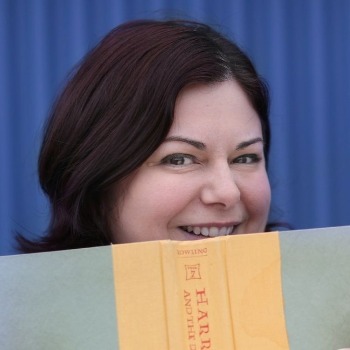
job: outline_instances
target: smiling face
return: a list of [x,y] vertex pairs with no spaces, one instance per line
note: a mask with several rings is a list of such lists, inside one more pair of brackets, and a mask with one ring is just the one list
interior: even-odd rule
[[263,139],[259,117],[252,107],[243,91],[236,82],[231,80],[210,85],[198,85],[185,88],[178,97],[175,105],[174,122],[165,140],[143,165],[114,189],[117,202],[114,206],[111,224],[115,243],[122,243],[163,239],[182,240],[190,240],[221,235],[251,233],[264,231],[270,206],[270,188],[266,171],[263,148]]

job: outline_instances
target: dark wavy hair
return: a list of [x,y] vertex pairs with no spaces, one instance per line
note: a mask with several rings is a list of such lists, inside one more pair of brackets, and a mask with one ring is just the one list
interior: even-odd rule
[[51,220],[46,234],[38,239],[30,240],[18,235],[20,250],[24,252],[36,252],[111,244],[112,238],[109,222],[111,187],[122,180],[141,165],[158,147],[166,136],[173,122],[175,101],[179,93],[185,86],[195,83],[210,84],[233,79],[240,85],[260,119],[264,140],[264,153],[267,161],[270,142],[270,130],[268,118],[269,106],[268,90],[249,59],[238,46],[207,25],[191,21],[175,20],[165,21],[139,20],[122,24],[114,29],[82,60],[54,105],[46,125],[39,160],[39,174],[41,186],[51,203]]

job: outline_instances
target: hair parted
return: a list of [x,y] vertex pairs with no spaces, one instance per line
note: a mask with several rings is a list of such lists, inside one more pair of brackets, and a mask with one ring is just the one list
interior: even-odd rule
[[270,131],[268,118],[269,106],[268,90],[249,59],[235,44],[205,24],[181,20],[175,21],[138,20],[122,24],[114,29],[92,50],[82,60],[54,105],[46,125],[39,160],[39,176],[41,185],[51,204],[51,219],[47,234],[38,240],[32,242],[19,235],[18,240],[22,251],[29,252],[77,248],[108,244],[112,241],[108,218],[110,207],[110,187],[119,182],[136,169],[155,151],[165,138],[172,124],[176,99],[180,91],[189,84],[201,83],[208,84],[234,79],[242,88],[260,118],[265,144],[265,155],[267,160],[270,141]]

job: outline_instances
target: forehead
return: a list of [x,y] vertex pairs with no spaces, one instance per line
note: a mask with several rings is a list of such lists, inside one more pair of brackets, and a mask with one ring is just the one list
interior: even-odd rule
[[225,131],[232,136],[248,137],[251,135],[252,137],[261,136],[261,123],[258,115],[251,105],[246,95],[238,83],[232,80],[222,82],[208,85],[192,85],[185,88],[180,92],[175,105],[174,122],[168,135],[173,135],[177,133],[199,133],[212,134],[220,131],[221,135]]

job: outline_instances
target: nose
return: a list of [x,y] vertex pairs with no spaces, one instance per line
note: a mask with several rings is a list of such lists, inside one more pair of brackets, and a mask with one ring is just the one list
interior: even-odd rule
[[241,193],[233,172],[228,163],[214,167],[209,172],[205,174],[204,184],[202,188],[201,195],[201,200],[203,203],[208,205],[213,204],[217,204],[223,206],[221,207],[229,208],[237,204],[240,200]]

